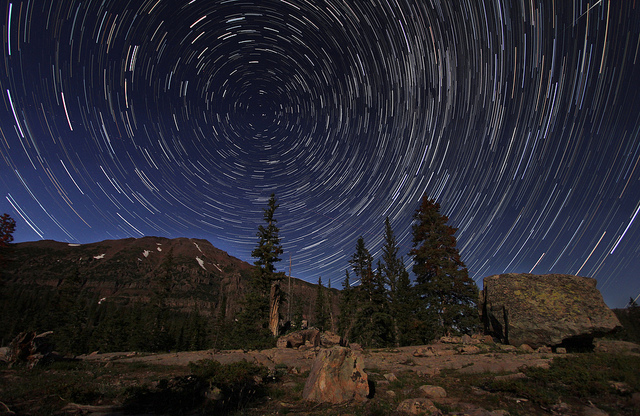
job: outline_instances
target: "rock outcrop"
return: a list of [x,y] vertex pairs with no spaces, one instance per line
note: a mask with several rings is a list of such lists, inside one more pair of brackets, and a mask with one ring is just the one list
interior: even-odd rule
[[49,337],[53,333],[50,331],[39,334],[35,332],[22,332],[12,340],[5,352],[4,357],[0,357],[2,361],[6,361],[10,366],[19,363],[27,363],[29,369],[43,363],[48,363],[60,358],[53,350],[53,345],[50,341]]
[[504,343],[517,346],[527,344],[534,348],[545,346],[560,346],[591,345],[594,337],[599,337],[616,329],[620,324],[614,313],[606,306],[600,293],[596,287],[596,280],[591,278],[556,274],[540,275],[511,273],[491,276],[484,279],[484,288],[481,293],[479,306],[485,332],[492,335]]
[[311,328],[289,333],[278,338],[277,343],[277,348],[298,348],[306,346],[315,347],[321,346],[326,347],[330,347],[340,345],[342,340],[340,336],[329,331],[321,332],[315,328]]
[[369,394],[369,385],[367,375],[364,371],[364,363],[361,355],[348,348],[342,347],[335,347],[320,351],[314,362],[309,376],[303,390],[303,399],[311,401],[336,404],[353,400],[358,401],[365,400]]
[[281,336],[277,341],[277,348],[299,348],[307,345],[313,347],[321,346],[321,335],[319,330],[314,328],[297,331]]

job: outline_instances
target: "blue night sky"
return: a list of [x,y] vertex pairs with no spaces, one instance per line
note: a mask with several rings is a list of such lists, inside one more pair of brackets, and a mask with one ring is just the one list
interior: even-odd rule
[[281,205],[276,213],[285,252],[280,269],[287,271],[290,254],[295,277],[339,287],[360,234],[373,255],[379,257],[385,217],[389,216],[409,268],[412,216],[424,192],[437,200],[457,231],[458,247],[471,276],[481,287],[482,277],[505,272],[564,273],[595,277],[609,307],[621,307],[640,294],[640,107],[640,5],[634,1],[326,0],[61,0],[57,1],[11,0],[0,6],[2,40],[0,80],[0,211],[17,219],[16,242],[47,239],[79,243],[147,235],[202,238],[248,262],[268,196],[274,191]]

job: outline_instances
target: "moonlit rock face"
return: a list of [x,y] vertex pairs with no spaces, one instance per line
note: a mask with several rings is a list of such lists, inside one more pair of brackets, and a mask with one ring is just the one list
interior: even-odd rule
[[511,273],[486,277],[480,299],[481,316],[487,331],[503,342],[517,346],[526,344],[534,348],[575,343],[589,344],[594,337],[605,335],[619,327],[620,323],[614,313],[608,308],[596,286],[596,280],[580,276],[550,274],[546,275],[520,274]]
[[511,270],[592,275],[600,280],[606,301],[625,305],[640,266],[638,228],[640,115],[638,32],[640,9],[633,1],[574,0],[557,2],[466,0],[435,2],[420,0],[348,0],[304,1],[258,0],[48,1],[10,0],[1,8],[3,69],[0,78],[5,117],[0,118],[1,208],[17,220],[16,242],[46,239],[85,242],[144,236],[201,237],[248,262],[266,200],[273,191],[281,202],[277,215],[285,253],[291,253],[296,276],[313,282],[320,275],[338,288],[358,236],[364,235],[371,254],[380,252],[384,219],[389,216],[409,268],[412,216],[424,192],[438,201],[456,229],[461,256],[474,279]]

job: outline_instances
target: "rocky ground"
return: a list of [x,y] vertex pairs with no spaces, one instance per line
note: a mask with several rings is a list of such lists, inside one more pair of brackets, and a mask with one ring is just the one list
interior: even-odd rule
[[[189,363],[205,360],[213,360],[226,364],[244,360],[269,367],[272,380],[256,400],[247,400],[239,410],[228,411],[232,414],[252,415],[275,414],[338,415],[430,414],[435,415],[578,415],[591,416],[640,414],[640,382],[637,378],[637,369],[618,375],[620,363],[626,367],[640,363],[640,347],[635,344],[612,341],[598,341],[594,353],[559,353],[544,349],[518,348],[493,343],[489,340],[448,339],[426,346],[361,351],[372,391],[366,401],[339,404],[313,403],[302,399],[303,387],[319,348],[307,346],[296,349],[273,349],[261,351],[203,351],[160,354],[115,353],[103,354],[97,353],[78,357],[85,367],[78,370],[75,366],[73,375],[65,374],[64,369],[44,370],[37,376],[23,370],[3,369],[0,376],[0,406],[0,415],[22,414],[26,415],[47,414],[117,415],[130,414],[130,410],[123,410],[117,394],[110,398],[106,385],[118,385],[130,389],[145,386],[150,391],[175,377],[186,377],[189,373]],[[96,384],[96,397],[73,396],[65,397],[63,393],[53,393],[53,387],[41,387],[55,404],[47,408],[34,397],[32,403],[10,386],[21,381],[20,377],[32,377],[31,383],[41,383],[43,378],[85,377],[87,386]],[[172,411],[173,414],[203,414],[197,409],[188,412]],[[563,361],[577,363],[572,367],[557,367]]]

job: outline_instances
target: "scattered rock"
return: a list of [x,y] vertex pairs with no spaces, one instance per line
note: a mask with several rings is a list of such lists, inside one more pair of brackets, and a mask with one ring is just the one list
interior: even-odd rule
[[612,388],[616,390],[616,394],[617,393],[621,395],[626,395],[632,392],[633,390],[629,385],[623,382],[620,382],[610,381],[609,384]]
[[424,347],[420,347],[413,352],[413,356],[416,357],[430,357],[435,356],[437,355],[435,350],[430,346],[426,346]]
[[481,351],[480,348],[474,345],[464,345],[464,346],[460,348],[460,353],[465,354],[476,354],[480,352]]
[[546,346],[541,346],[534,351],[537,353],[545,353],[547,354],[552,353],[552,349],[550,347]]
[[502,351],[509,352],[513,352],[517,351],[517,348],[515,346],[511,345],[499,345],[499,347]]
[[53,345],[48,337],[54,333],[50,331],[38,335],[34,332],[23,332],[16,336],[11,342],[5,352],[5,356],[4,361],[8,362],[10,366],[20,362],[26,362],[29,368],[36,366],[43,363],[48,363],[61,358],[58,354],[53,351]]
[[398,406],[396,411],[412,415],[417,415],[424,414],[434,416],[443,414],[436,408],[431,400],[424,398],[416,398],[412,399],[407,399],[401,402]]
[[441,343],[458,344],[462,343],[462,339],[461,337],[451,336],[444,336],[440,338],[440,341]]
[[423,368],[415,370],[418,375],[423,376],[427,376],[429,377],[434,376],[440,374],[440,369],[436,367],[425,367],[427,368]]
[[398,380],[397,376],[393,373],[388,373],[383,375],[386,380],[391,383],[392,382],[394,382]]
[[558,354],[566,354],[567,352],[566,348],[562,347],[558,347],[555,349],[555,353]]
[[320,332],[320,342],[323,347],[330,347],[338,345],[342,345],[342,338],[338,335],[330,331]]
[[293,332],[282,336],[277,340],[277,348],[299,348],[306,345],[308,341],[314,347],[321,345],[321,340],[320,331],[316,329],[312,328]]
[[427,398],[431,399],[435,399],[446,398],[447,394],[445,389],[439,386],[429,385],[424,385],[419,387],[419,389]]
[[359,351],[359,352],[363,351],[363,347],[360,344],[356,343],[350,343],[348,347],[354,351]]
[[334,347],[329,349],[320,351],[312,366],[311,372],[305,384],[303,391],[303,399],[311,401],[337,404],[352,400],[361,401],[366,399],[369,394],[368,376],[364,371],[364,363],[361,355],[348,348],[340,347]]
[[566,403],[562,402],[558,402],[558,403],[552,406],[551,405],[551,409],[555,414],[559,414],[564,415],[569,413],[571,409],[571,407]]
[[534,349],[530,346],[527,344],[522,344],[519,346],[519,350],[522,352],[529,353],[533,353],[534,351]]
[[470,336],[466,334],[461,337],[461,341],[463,344],[467,344],[478,343],[478,341],[477,341]]
[[582,415],[585,416],[608,416],[610,415],[606,412],[594,406],[584,406],[583,409]]
[[556,274],[540,275],[508,273],[484,278],[484,288],[481,293],[479,305],[486,333],[492,334],[506,344],[519,345],[525,343],[535,348],[545,345],[591,344],[594,337],[599,337],[612,331],[620,326],[620,322],[612,311],[606,306],[600,293],[596,287],[596,280],[590,278]]
[[495,380],[511,380],[524,379],[528,378],[524,373],[520,372],[517,373],[509,374],[494,377]]

